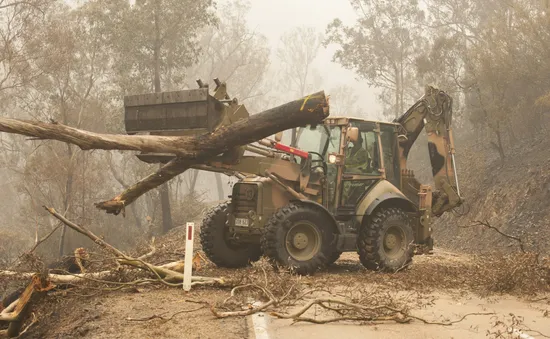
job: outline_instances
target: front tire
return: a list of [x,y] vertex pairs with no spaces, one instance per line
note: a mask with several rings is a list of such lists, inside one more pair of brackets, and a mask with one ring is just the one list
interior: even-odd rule
[[228,230],[226,226],[227,220],[227,216],[228,202],[217,206],[209,211],[203,220],[200,232],[200,237],[202,248],[208,259],[219,267],[234,268],[238,268],[247,266],[252,262],[259,260],[262,253],[259,245],[249,244],[251,245],[235,244],[228,239]]
[[275,212],[266,225],[261,243],[264,254],[274,263],[289,268],[300,275],[311,274],[328,265],[334,251],[334,238],[335,234],[333,225],[323,217],[323,212],[314,207],[303,204],[291,203]]
[[381,208],[374,213],[367,224],[363,226],[359,234],[358,241],[358,251],[361,262],[366,269],[377,271],[395,272],[410,264],[414,251],[414,236],[410,224],[410,220],[402,209],[398,208]]

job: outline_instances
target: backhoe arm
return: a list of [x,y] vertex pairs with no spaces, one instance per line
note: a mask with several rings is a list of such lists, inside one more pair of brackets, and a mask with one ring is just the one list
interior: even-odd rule
[[409,151],[423,129],[425,129],[428,137],[428,144],[430,160],[435,183],[435,191],[433,192],[432,209],[433,214],[438,216],[458,206],[462,203],[456,172],[454,141],[451,127],[452,113],[452,98],[444,92],[430,86],[426,86],[425,95],[418,101],[404,114],[394,121],[400,124],[402,128],[399,145],[400,150],[401,168],[405,169]]

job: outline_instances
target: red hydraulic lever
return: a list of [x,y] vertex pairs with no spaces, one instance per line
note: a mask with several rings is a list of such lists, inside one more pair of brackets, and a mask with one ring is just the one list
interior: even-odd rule
[[279,143],[275,142],[273,145],[274,148],[280,151],[281,151],[295,155],[302,158],[307,159],[309,155],[308,152],[298,149]]

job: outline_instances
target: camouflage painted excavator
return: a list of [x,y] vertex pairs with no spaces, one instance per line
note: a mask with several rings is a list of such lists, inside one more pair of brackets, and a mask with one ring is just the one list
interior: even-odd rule
[[[453,99],[444,92],[432,87],[426,87],[425,95],[402,116],[391,123],[330,116],[317,126],[304,126],[243,147],[236,160],[227,161],[221,156],[195,168],[235,176],[240,179],[234,185],[228,201],[212,209],[203,220],[200,237],[204,253],[218,266],[235,268],[245,266],[264,255],[277,265],[290,268],[300,274],[310,274],[335,262],[342,252],[357,252],[363,265],[371,270],[396,271],[411,263],[413,255],[430,252],[433,248],[431,223],[433,218],[462,204],[455,172],[454,149],[451,125]],[[215,79],[216,87],[213,93],[199,80],[199,89],[172,93],[171,122],[167,124],[163,103],[147,103],[149,94],[127,97],[125,101],[127,132],[178,135],[206,133],[217,127],[248,116],[246,109],[228,96],[225,84]],[[407,168],[407,159],[410,149],[423,129],[427,131],[430,160],[435,181],[435,191],[417,181],[412,171]],[[173,158],[169,155],[139,154],[140,160],[151,163],[164,163]]]

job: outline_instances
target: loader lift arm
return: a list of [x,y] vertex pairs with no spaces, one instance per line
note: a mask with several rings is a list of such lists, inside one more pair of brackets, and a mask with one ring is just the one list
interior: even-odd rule
[[401,125],[401,130],[399,138],[399,145],[401,168],[406,168],[407,158],[412,146],[424,128],[427,134],[429,154],[435,185],[432,202],[432,212],[435,216],[439,216],[448,211],[462,204],[456,171],[454,140],[451,126],[452,116],[452,98],[445,92],[430,86],[426,86],[424,95],[405,113],[393,121]]

